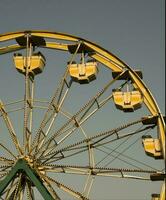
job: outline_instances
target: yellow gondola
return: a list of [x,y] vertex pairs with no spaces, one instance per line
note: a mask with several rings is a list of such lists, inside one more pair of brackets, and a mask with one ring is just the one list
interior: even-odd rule
[[82,84],[88,83],[96,79],[98,71],[97,64],[98,63],[94,61],[90,61],[88,62],[79,64],[75,63],[71,63],[69,66],[68,64],[69,70],[70,75],[73,80],[74,81],[79,83]]
[[21,55],[23,54],[14,54],[14,62],[17,70],[21,73],[25,74],[25,70],[27,64],[28,66],[28,73],[29,73],[34,76],[35,75],[36,75],[42,72],[44,68],[46,60],[44,56],[39,52],[37,53],[35,53],[31,56],[26,59],[27,58]]
[[120,91],[113,91],[113,98],[116,108],[117,108],[124,111],[125,112],[133,112],[133,111],[138,109],[141,108],[142,102],[143,101],[142,96],[140,92],[136,90],[137,91],[130,91],[126,92]]

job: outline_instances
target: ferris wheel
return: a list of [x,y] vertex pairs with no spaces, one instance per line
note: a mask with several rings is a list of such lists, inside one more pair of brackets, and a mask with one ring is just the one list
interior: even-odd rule
[[[6,74],[11,70],[12,76],[6,78],[6,84],[2,85],[1,93],[8,97],[0,96],[0,199],[72,199],[80,199],[84,200],[96,198],[95,194],[100,193],[102,197],[106,192],[110,199],[115,199],[109,185],[113,179],[123,180],[144,181],[148,184],[153,181],[163,182],[160,194],[153,193],[151,199],[156,200],[165,200],[164,170],[160,166],[152,165],[151,161],[155,158],[157,162],[165,160],[165,119],[150,91],[143,81],[142,71],[133,69],[107,50],[87,40],[74,36],[62,33],[45,31],[23,31],[3,34],[0,35],[0,47],[1,61]],[[0,79],[4,78],[5,74],[0,73]]]

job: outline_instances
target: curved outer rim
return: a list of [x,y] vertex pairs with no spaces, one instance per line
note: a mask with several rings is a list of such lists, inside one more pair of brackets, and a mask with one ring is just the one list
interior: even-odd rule
[[[162,151],[164,159],[165,159],[165,123],[163,117],[157,104],[154,98],[149,90],[146,86],[145,84],[134,71],[134,70],[121,60],[110,52],[106,50],[98,45],[82,38],[67,34],[63,33],[39,30],[26,30],[28,31],[23,31],[4,33],[6,34],[0,34],[0,42],[4,42],[6,41],[15,39],[22,36],[26,36],[28,34],[45,38],[49,38],[63,41],[74,42],[76,43],[80,42],[94,51],[93,55],[90,56],[94,58],[105,65],[106,66],[114,71],[121,71],[129,70],[129,73],[133,81],[133,86],[138,89],[139,89],[141,93],[142,93],[144,98],[144,102],[152,115],[154,116],[158,116],[159,138],[161,143]],[[47,42],[45,46],[41,47],[55,49],[66,51],[68,51],[68,48],[69,44],[58,43],[54,42]],[[4,47],[0,47],[0,54],[8,53],[14,51],[19,50],[24,48],[26,48],[17,44],[16,44],[10,46]]]

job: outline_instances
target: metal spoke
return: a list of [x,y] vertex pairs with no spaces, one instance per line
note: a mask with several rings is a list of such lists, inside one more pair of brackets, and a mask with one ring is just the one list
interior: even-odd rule
[[18,158],[6,147],[2,144],[0,142],[0,147],[2,147],[7,153],[8,151],[8,154],[16,159]]
[[6,173],[0,174],[0,179],[9,174],[7,173],[9,172],[4,172]]
[[[60,159],[61,160],[66,158],[71,157],[78,154],[89,150],[88,146],[86,145],[85,145],[78,147],[75,146],[79,146],[81,144],[86,143],[88,139],[89,140],[92,140],[92,138],[94,139],[94,137],[98,138],[96,137],[100,136],[98,135],[93,137],[91,138],[89,138],[86,140],[84,140],[79,143],[74,144],[70,146],[69,146],[66,148],[61,149],[53,154],[54,155],[50,154],[48,155],[52,155],[50,157],[46,158],[43,159],[45,160],[41,163],[50,163],[52,162]],[[95,143],[96,145],[91,144],[91,148],[96,148],[112,142],[131,136],[132,136],[148,129],[154,128],[154,126],[150,126],[148,127],[147,127],[138,131],[137,131],[130,133],[124,134],[121,136],[119,136],[116,138],[103,143],[99,143],[100,141],[96,142],[98,143],[97,145],[95,141]],[[69,151],[69,152],[74,150],[78,150],[80,151],[78,151],[65,156],[61,158],[58,158],[54,160],[55,156],[56,155],[60,152],[64,152],[62,153]],[[117,131],[115,131],[109,135],[110,136],[114,135],[116,134],[117,136]],[[102,140],[106,138],[104,137],[103,137]],[[83,149],[81,150],[78,149]],[[108,134],[108,132],[106,133]],[[108,137],[108,135],[106,136]]]
[[149,174],[156,173],[160,174],[162,172],[158,171],[151,170],[135,169],[128,169],[122,168],[124,169],[116,168],[110,168],[98,167],[84,166],[79,166],[61,165],[45,165],[45,169],[47,172],[62,173],[69,174],[84,175],[88,175],[89,177],[89,174],[93,176],[101,176],[116,177],[137,179],[144,180],[150,180],[150,176],[146,177],[133,175],[124,174],[127,173],[134,173]]
[[11,168],[11,165],[3,165],[1,166],[0,167],[0,172],[7,172],[7,169]]
[[[6,194],[5,197],[5,199],[9,199],[8,198],[11,192],[12,193],[13,192],[15,187],[17,183],[17,181],[16,183],[14,179],[13,179],[9,187],[10,188],[8,188],[4,191],[2,195],[5,194]],[[15,182],[15,183],[14,184],[14,182]]]
[[[99,103],[97,99],[102,96],[109,87],[115,82],[117,78],[112,80],[106,85],[106,86],[91,99],[74,115],[57,131],[53,134],[53,136],[44,143],[39,150],[40,153],[42,147],[43,149],[47,144],[47,148],[51,148],[53,149],[59,144],[62,142],[68,137],[82,124],[86,121],[93,115],[109,101],[112,97],[112,95],[110,95],[104,100],[100,102]],[[72,130],[68,132],[67,132],[63,138],[58,142],[56,142],[57,144],[51,142],[57,137],[65,133],[65,129],[69,127],[71,125],[73,126],[69,128]],[[96,102],[97,102],[97,108],[95,108],[87,117],[87,113]],[[119,77],[123,75],[123,72],[118,76]],[[120,88],[124,86],[124,84],[120,86]],[[79,116],[79,120],[78,118]]]
[[[59,113],[64,101],[67,96],[68,93],[71,86],[71,83],[69,87],[68,86],[64,93],[63,95],[64,96],[60,98],[61,97],[59,97],[61,100],[61,101],[59,100],[56,104],[56,106],[54,101],[54,104],[52,104],[53,109],[52,109],[49,111],[53,113],[50,114],[49,112],[50,116],[49,119],[48,116],[47,115],[48,120],[47,118],[47,122],[45,119],[45,124],[44,124],[42,129],[41,132],[43,137],[41,137],[41,134],[39,137],[40,142],[38,140],[38,143],[36,149],[36,153],[39,148],[40,148],[44,141],[51,129],[55,120],[58,115],[58,113]],[[48,122],[50,122],[49,125],[45,131],[44,132],[44,128]],[[63,91],[64,86],[64,84],[62,89]],[[44,139],[40,140],[42,138],[43,138]],[[62,95],[61,93],[60,96]]]
[[[152,129],[156,126],[153,125],[151,126],[149,126],[138,131],[134,131],[130,133],[127,133],[117,137],[118,138],[112,139],[112,140],[101,143],[99,143],[100,141],[106,139],[107,137],[107,136],[103,138],[102,139],[97,141],[94,143],[93,144],[95,148],[101,146],[102,146],[109,143],[117,140],[122,139],[126,137],[128,137],[139,133],[149,129]],[[97,144],[98,143],[100,144]]]
[[[0,111],[2,115],[7,128],[9,132],[14,145],[15,145],[16,150],[17,149],[19,154],[22,155],[23,155],[23,151],[20,145],[14,129],[10,119],[7,113],[6,112],[3,104],[1,100],[0,102]],[[1,144],[0,146],[4,148],[3,144],[2,146]]]
[[84,187],[83,194],[86,194],[87,197],[89,197],[90,191],[91,191],[94,180],[95,177],[92,175],[91,176],[91,171],[89,171],[89,175],[88,176]]
[[87,198],[82,194],[80,192],[76,192],[76,191],[61,183],[57,181],[52,178],[51,178],[48,176],[46,176],[49,181],[53,183],[51,184],[54,184],[60,189],[68,193],[74,197],[78,199],[84,200],[88,200],[88,198]]
[[5,107],[16,104],[24,102],[24,100],[22,99],[20,100],[19,100],[7,103],[4,104]]
[[[71,82],[69,83],[67,83],[68,69],[69,68],[67,68],[61,80],[58,88],[57,88],[53,97],[51,100],[51,101],[46,112],[39,128],[37,132],[33,142],[32,145],[32,149],[33,151],[35,147],[35,153],[37,150],[39,145],[40,146],[42,144],[45,138],[46,134],[43,129],[46,125],[48,121],[49,116],[51,115],[51,119],[50,117],[51,123],[53,123],[54,119],[59,111],[59,110],[63,103],[70,87],[71,86]],[[74,54],[73,54],[71,59],[69,65],[73,62],[74,58],[76,55],[81,43],[78,43],[77,49],[76,50]],[[67,86],[67,88],[63,97],[61,99],[61,95],[65,85]],[[54,110],[52,109],[53,107],[54,109]],[[43,136],[42,138],[40,137]],[[52,111],[54,112],[51,112]]]
[[0,162],[8,163],[9,165],[9,163],[12,164],[14,163],[14,160],[9,159],[5,157],[0,156]]
[[[65,148],[59,150],[52,155],[51,153],[47,155],[51,155],[52,156],[45,158],[47,157],[45,157],[43,162],[41,163],[51,163],[55,161],[64,159],[81,153],[89,150],[89,146],[88,145],[84,145],[79,147],[79,145],[85,143],[87,143],[87,140],[84,140],[79,143],[74,144]],[[104,143],[104,145],[118,140],[122,139],[126,137],[132,136],[141,132],[150,128],[150,129],[154,127],[152,126],[153,127],[149,126],[151,127],[146,127],[146,128],[139,131],[136,131],[131,133],[123,134],[122,136],[118,136],[117,138],[110,140]],[[55,157],[58,153],[63,152],[63,153],[69,151],[69,152],[74,150],[78,150],[80,151],[77,151],[68,155],[63,156],[65,157],[55,158]],[[100,146],[103,146],[103,143],[99,143],[95,145],[94,146],[92,142],[91,147],[92,148],[96,148]],[[111,136],[115,134],[117,135],[117,131],[116,131],[112,133],[108,136]],[[90,140],[93,138],[88,138],[88,140]],[[105,138],[106,137],[102,138],[105,139]],[[81,148],[83,150],[80,150]],[[97,136],[99,136],[98,134]],[[78,147],[76,147],[77,145]],[[108,132],[107,133],[108,135]]]
[[[121,126],[117,128],[113,129],[112,130],[97,134],[93,136],[83,140],[77,143],[75,143],[66,147],[63,147],[63,148],[56,151],[51,152],[45,155],[44,154],[44,158],[48,160],[53,158],[56,155],[61,152],[64,152],[82,148],[88,149],[87,148],[87,143],[89,141],[93,141],[95,139],[100,138],[100,139],[94,142],[91,142],[91,146],[96,147],[97,147],[97,145],[101,146],[103,144],[96,144],[110,137],[115,135],[117,136],[116,139],[112,139],[111,141],[117,140],[122,138],[127,137],[130,135],[133,135],[139,133],[140,131],[129,133],[121,135],[123,136],[118,135],[117,137],[118,132],[124,129],[137,124],[143,121],[141,120],[143,119],[139,119],[139,120],[134,121],[127,124]],[[147,129],[152,127],[151,126],[149,127],[144,128],[146,129],[140,130],[143,131]],[[79,145],[85,144],[86,144],[86,145],[81,146]],[[48,157],[49,155],[49,159]]]
[[28,182],[27,181],[25,186],[26,190],[27,198],[29,200],[34,200],[35,199],[33,190],[30,183]]
[[24,118],[23,135],[23,143],[24,151],[26,152],[30,152],[31,138],[32,125],[33,115],[32,116],[33,110],[33,106],[34,88],[34,79],[29,73],[29,69],[31,62],[32,48],[32,44],[30,41],[30,35],[28,34],[26,34],[26,48],[25,65],[25,87],[24,104]]
[[[18,111],[22,111],[23,109],[24,108],[19,108],[17,109],[9,110],[6,112],[7,114],[11,113],[15,112],[14,113]],[[2,117],[2,113],[0,116],[1,117]]]
[[13,193],[13,200],[16,200],[17,198],[17,196],[19,193],[21,187],[20,183],[21,185],[21,178],[22,174],[20,174],[18,178],[18,179],[15,189]]
[[35,89],[34,85],[34,81],[32,78],[31,83],[31,88],[29,88],[30,92],[29,90],[30,97],[29,102],[29,135],[27,139],[28,139],[27,142],[26,147],[27,145],[28,152],[30,152],[31,144],[32,136],[33,120],[33,108],[34,104],[33,106],[34,102],[34,87]]
[[52,184],[48,177],[47,176],[43,176],[41,175],[43,178],[45,184],[48,190],[52,196],[55,200],[62,200],[60,198],[55,191],[52,186]]

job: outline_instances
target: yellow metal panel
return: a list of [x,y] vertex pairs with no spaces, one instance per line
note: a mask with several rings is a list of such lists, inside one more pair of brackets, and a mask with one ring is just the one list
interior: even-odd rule
[[48,38],[57,39],[71,41],[78,41],[77,37],[68,35],[66,34],[54,32],[44,31],[31,31],[31,35],[36,36]]
[[67,51],[68,51],[68,44],[61,44],[63,43],[59,44],[61,43],[50,42],[46,42],[46,45],[45,46],[41,46],[47,48],[60,50]]
[[23,32],[10,32],[12,33],[0,34],[0,42],[6,41],[9,40],[14,39],[18,37],[24,36],[25,33]]
[[124,101],[122,92],[120,91],[116,91],[118,92],[114,92],[113,95],[115,104],[122,105],[123,105]]
[[162,186],[162,188],[160,194],[160,200],[165,200],[165,181]]
[[91,57],[95,59],[101,63],[105,65],[109,68],[113,70],[114,71],[118,71],[122,72],[123,70],[124,69],[120,67],[116,64],[112,62],[106,58],[96,53],[92,54]]
[[164,159],[165,159],[165,134],[166,130],[164,120],[162,116],[161,115],[158,119],[158,125],[159,131],[158,129],[159,133],[159,137],[161,144],[162,151]]
[[66,34],[59,33],[46,31],[25,31],[21,32],[12,32],[4,34],[1,34],[0,37],[0,42],[5,41],[12,39],[16,39],[15,38],[23,36],[28,33],[34,36],[36,36],[57,39],[63,40],[74,41],[78,41],[79,39],[77,37],[68,35]]
[[117,65],[119,66],[117,67],[119,71],[121,71],[123,70],[121,69],[126,67],[124,63],[114,55],[109,52],[108,52],[104,49],[103,49],[100,47],[94,44],[87,42],[85,42],[83,43],[92,49],[96,52],[100,54],[110,60],[114,62],[116,66]]
[[139,91],[132,91],[132,100],[133,106],[135,104],[142,103],[142,96]]
[[3,54],[16,51],[19,50],[24,49],[24,47],[22,47],[17,44],[8,46],[4,47],[1,47],[0,50],[0,54]]
[[25,72],[24,65],[25,67],[24,62],[24,57],[22,56],[14,56],[14,61],[16,68],[22,72]]

